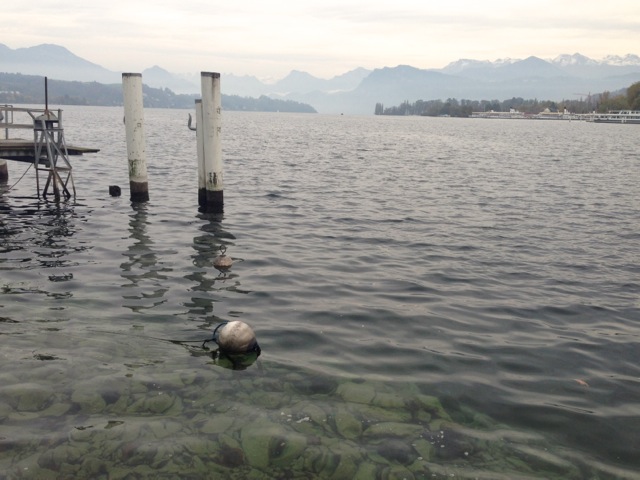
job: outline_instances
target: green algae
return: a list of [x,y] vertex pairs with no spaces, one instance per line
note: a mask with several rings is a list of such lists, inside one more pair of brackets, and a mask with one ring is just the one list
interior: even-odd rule
[[49,447],[35,439],[10,446],[11,456],[0,452],[0,466],[14,478],[198,478],[259,479],[284,478],[353,479],[440,478],[454,474],[460,478],[474,478],[470,472],[489,478],[523,478],[540,474],[568,480],[579,479],[584,472],[563,456],[546,452],[543,439],[505,429],[486,415],[467,408],[448,412],[439,399],[412,386],[403,389],[390,383],[356,380],[326,380],[315,372],[307,380],[303,372],[262,365],[259,374],[212,371],[209,382],[207,373],[190,367],[165,376],[159,364],[150,362],[139,379],[116,374],[97,379],[79,379],[70,392],[59,391],[17,383],[3,389],[7,394],[0,405],[0,419],[6,439],[19,438],[20,425],[40,425]]

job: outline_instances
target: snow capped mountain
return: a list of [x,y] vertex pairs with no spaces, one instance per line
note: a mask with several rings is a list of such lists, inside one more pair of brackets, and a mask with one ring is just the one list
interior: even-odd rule
[[640,66],[640,56],[633,54],[628,54],[624,56],[613,55],[609,55],[600,60],[595,60],[578,53],[572,54],[574,55],[563,54],[549,61],[561,67],[576,66],[594,66],[598,65],[605,66],[618,66],[622,67],[633,66]]
[[[593,59],[579,53],[572,54],[562,54],[552,59],[546,59],[546,61],[560,68],[566,67],[587,66],[609,66],[632,67],[640,66],[640,56],[633,54],[628,54],[624,56],[612,55],[608,55],[600,60]],[[500,67],[513,64],[522,61],[522,59],[504,58],[492,61],[488,60],[460,59],[448,64],[440,70],[451,74],[455,74],[468,69],[475,68]]]
[[452,74],[456,74],[468,69],[487,68],[494,68],[512,64],[521,60],[507,58],[499,59],[494,61],[484,60],[460,59],[450,63],[440,70],[440,71]]
[[609,65],[620,66],[640,66],[640,56],[633,54],[628,54],[623,57],[615,55],[609,55],[603,58],[602,62]]
[[492,62],[494,66],[500,67],[501,66],[510,65],[517,62],[521,61],[521,59],[515,59],[507,57],[506,58],[498,59],[493,62]]
[[482,61],[470,59],[460,59],[446,65],[441,71],[451,74],[456,74],[470,68],[489,67],[493,66],[492,62],[486,60]]
[[567,54],[562,54],[549,61],[558,66],[563,67],[575,65],[597,65],[598,62],[585,56],[577,53],[571,55]]

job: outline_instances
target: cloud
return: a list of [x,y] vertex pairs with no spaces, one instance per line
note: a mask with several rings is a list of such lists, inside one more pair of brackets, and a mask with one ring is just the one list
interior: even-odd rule
[[571,1],[451,0],[440,2],[420,0],[307,0],[303,2],[239,0],[234,1],[166,0],[111,0],[107,6],[84,0],[67,0],[3,6],[0,27],[13,48],[50,42],[63,45],[82,57],[111,69],[134,71],[156,64],[175,72],[209,69],[215,64],[218,70],[236,73],[277,76],[294,69],[306,70],[318,75],[331,76],[359,66],[371,68],[408,64],[423,68],[440,67],[459,58],[493,59],[507,57],[521,58],[531,55],[549,57],[576,51],[597,58],[609,54],[625,54],[635,47],[629,42],[640,30],[640,11],[635,0],[609,0],[606,5],[594,0]]

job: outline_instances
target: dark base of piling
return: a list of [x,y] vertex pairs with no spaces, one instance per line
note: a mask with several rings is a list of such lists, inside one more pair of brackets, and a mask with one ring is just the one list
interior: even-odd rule
[[9,179],[8,171],[8,167],[6,163],[0,165],[0,183],[7,183]]
[[206,204],[206,199],[207,197],[206,192],[206,188],[200,188],[198,191],[198,205],[203,208]]
[[130,181],[130,192],[131,198],[130,198],[132,202],[142,202],[149,201],[148,182],[136,182]]
[[201,205],[203,211],[210,213],[223,213],[223,208],[224,204],[223,199],[223,191],[206,191],[206,200],[204,205]]

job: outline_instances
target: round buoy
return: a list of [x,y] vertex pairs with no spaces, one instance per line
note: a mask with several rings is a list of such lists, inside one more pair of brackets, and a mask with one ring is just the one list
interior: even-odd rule
[[222,245],[220,247],[221,254],[215,258],[213,263],[214,267],[220,270],[224,270],[229,268],[233,265],[233,261],[231,257],[225,255],[226,250],[226,246]]
[[255,334],[249,325],[241,321],[231,321],[218,326],[214,332],[214,340],[223,352],[230,354],[240,354],[257,351],[259,352],[259,348]]

